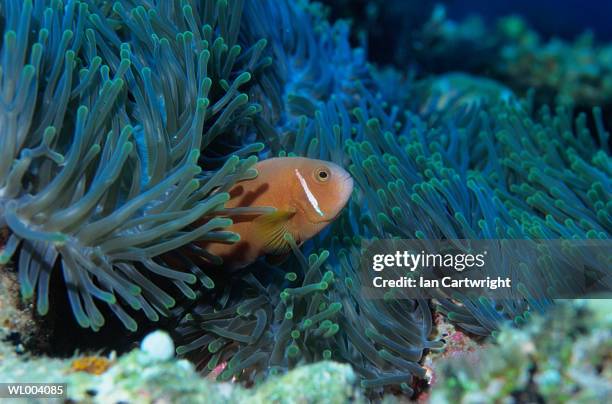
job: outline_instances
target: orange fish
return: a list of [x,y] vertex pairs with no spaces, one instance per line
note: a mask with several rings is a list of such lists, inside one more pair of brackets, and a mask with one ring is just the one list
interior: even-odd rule
[[273,207],[277,211],[261,215],[245,215],[231,216],[233,223],[227,230],[240,234],[240,240],[234,244],[215,242],[207,242],[201,245],[209,252],[222,258],[226,267],[233,268],[241,268],[255,261],[259,256],[266,255],[279,256],[278,260],[290,253],[290,246],[285,238],[285,234],[290,234],[298,245],[313,237],[337,217],[349,199],[353,188],[353,180],[347,171],[333,163],[320,160],[298,157],[269,158],[255,164],[258,174],[255,179],[238,183],[229,191],[230,199],[226,204],[226,208],[251,207]]

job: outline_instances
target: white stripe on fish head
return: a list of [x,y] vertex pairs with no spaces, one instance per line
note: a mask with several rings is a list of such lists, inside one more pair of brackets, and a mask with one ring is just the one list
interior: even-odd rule
[[298,169],[295,169],[295,173],[306,195],[309,202],[316,212],[323,218],[324,214],[321,210],[319,206],[318,202],[316,198],[309,188],[307,182],[301,174]]

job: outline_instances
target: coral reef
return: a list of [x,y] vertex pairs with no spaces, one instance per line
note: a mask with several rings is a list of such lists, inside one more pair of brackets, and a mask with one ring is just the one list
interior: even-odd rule
[[[356,383],[356,377],[350,366],[328,361],[302,367],[277,378],[272,378],[252,391],[235,384],[211,382],[202,378],[188,361],[174,358],[171,348],[170,357],[160,358],[158,353],[144,345],[118,358],[112,356],[108,358],[101,357],[95,358],[95,362],[106,363],[105,368],[96,367],[96,373],[81,367],[74,367],[75,363],[93,362],[93,357],[77,357],[64,360],[41,357],[30,358],[25,355],[16,355],[13,346],[0,342],[0,379],[4,382],[35,382],[66,383],[67,389],[66,401],[90,403],[127,402],[147,403],[162,402],[191,403],[239,403],[247,401],[257,403],[277,402],[284,403],[319,402],[324,397],[326,403],[364,402]],[[158,331],[148,336],[166,345],[173,346],[172,341],[167,334]]]
[[535,91],[537,105],[570,104],[587,111],[598,106],[608,110],[612,105],[611,63],[612,47],[595,39],[592,33],[586,32],[571,41],[555,38],[545,38],[536,31],[519,15],[510,15],[499,19],[494,23],[488,23],[476,15],[457,21],[449,18],[443,6],[439,5],[432,11],[427,23],[416,25],[409,31],[395,37],[396,46],[405,51],[394,54],[395,60],[386,61],[404,69],[409,66],[420,76],[460,71],[476,74],[484,72],[489,77],[500,81],[522,97],[529,91]]
[[[510,399],[520,401],[589,402],[605,400],[611,394],[610,385],[612,378],[610,300],[592,300],[563,303],[555,308],[554,315],[536,316],[522,329],[504,327],[494,342],[482,348],[471,346],[468,350],[458,346],[466,343],[459,331],[447,336],[449,343],[458,347],[426,363],[432,384],[431,391],[420,397],[418,401],[471,403]],[[191,363],[173,357],[172,353],[160,356],[157,347],[145,344],[122,357],[75,357],[61,360],[15,353],[15,347],[3,341],[0,345],[0,379],[10,382],[67,382],[68,399],[77,402],[107,402],[111,400],[131,402],[156,402],[161,399],[176,402],[242,402],[247,399],[251,402],[329,402],[336,403],[365,401],[357,384],[357,378],[350,366],[328,361],[300,367],[281,376],[273,377],[251,389],[245,389],[236,384],[213,382],[201,378]],[[174,345],[167,334],[157,331],[147,337],[165,347]],[[74,363],[105,363],[95,373]],[[393,396],[387,396],[385,402],[397,402]]]
[[493,345],[473,353],[463,353],[438,362],[435,367],[437,378],[430,395],[431,402],[442,403],[457,402],[461,403],[494,402],[501,400],[511,400],[515,402],[590,402],[607,401],[612,394],[612,357],[610,300],[593,300],[589,302],[566,302],[556,307],[551,315],[534,317],[523,329],[503,328]]
[[612,86],[610,64],[612,56],[612,46],[597,42],[588,31],[571,42],[558,39],[545,40],[518,16],[510,16],[500,20],[496,30],[502,44],[499,50],[499,58],[493,74],[499,79],[523,93],[530,89],[535,89],[540,103],[551,103],[574,104],[584,109],[589,109],[597,106],[608,108],[612,103]]

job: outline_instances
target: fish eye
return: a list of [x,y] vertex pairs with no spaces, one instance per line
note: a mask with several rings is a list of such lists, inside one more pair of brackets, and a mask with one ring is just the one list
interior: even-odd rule
[[315,178],[320,182],[325,182],[329,180],[331,176],[331,172],[330,171],[327,167],[320,167],[315,170]]

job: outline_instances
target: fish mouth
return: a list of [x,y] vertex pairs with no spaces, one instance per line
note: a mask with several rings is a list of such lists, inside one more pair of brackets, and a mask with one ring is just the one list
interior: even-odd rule
[[344,206],[345,205],[346,206],[354,188],[354,181],[353,177],[349,174],[347,173],[343,179],[343,184],[346,184],[347,194],[348,195],[346,198]]
[[345,208],[349,201],[353,192],[354,188],[354,180],[350,174],[346,173],[346,174],[343,179],[342,184],[342,189],[341,196],[343,199],[343,204],[341,209],[340,209],[338,214]]
[[342,213],[346,208],[349,202],[350,198],[352,194],[353,186],[353,179],[349,175],[346,181],[350,181],[350,185],[348,186],[346,191],[342,193],[341,197],[343,198],[343,202],[342,206],[333,216],[326,219],[316,220],[311,220],[306,213],[304,208],[300,207],[296,208],[302,212],[305,216],[307,221],[312,224],[329,224],[337,219]]
[[342,190],[339,196],[342,198],[343,202],[342,206],[334,216],[321,222],[330,223],[336,220],[342,213],[347,206],[350,200],[354,187],[354,180],[350,174],[346,173],[342,181]]

